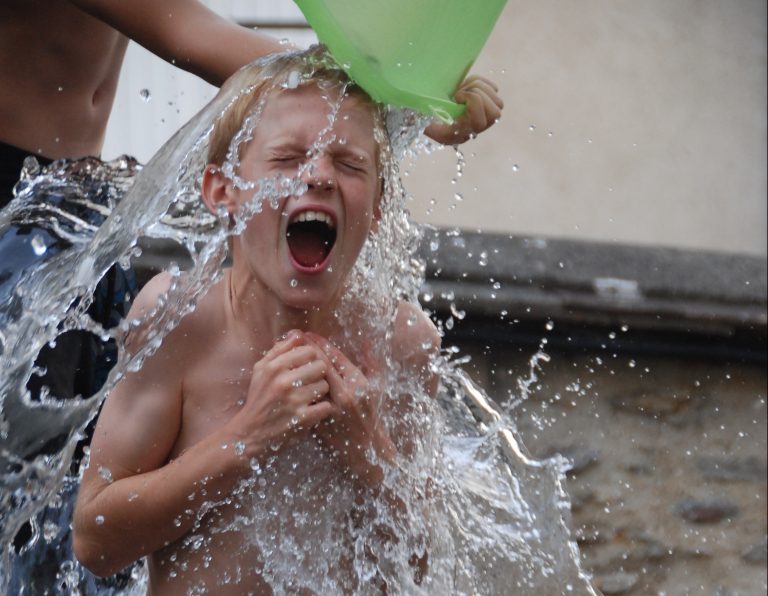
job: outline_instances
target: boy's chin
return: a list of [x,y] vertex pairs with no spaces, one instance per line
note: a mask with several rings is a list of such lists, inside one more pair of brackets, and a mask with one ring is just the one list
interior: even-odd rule
[[331,308],[335,303],[338,293],[334,288],[304,288],[300,285],[294,288],[292,287],[283,292],[282,300],[287,307],[298,310],[321,310]]

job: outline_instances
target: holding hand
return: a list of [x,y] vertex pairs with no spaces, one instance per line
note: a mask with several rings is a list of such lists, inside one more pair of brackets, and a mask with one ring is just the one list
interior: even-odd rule
[[293,437],[303,434],[326,418],[335,413],[336,408],[326,397],[331,389],[326,378],[329,366],[327,357],[319,347],[305,338],[301,332],[291,332],[286,339],[280,341],[259,361],[254,366],[245,404],[227,425],[228,429],[244,447],[243,455],[250,458],[259,456],[272,445],[280,444]]
[[334,408],[333,415],[322,422],[317,429],[321,442],[337,453],[341,461],[366,485],[375,486],[381,481],[382,470],[368,459],[368,450],[372,447],[380,460],[391,461],[395,454],[395,449],[388,435],[379,423],[378,412],[381,397],[360,369],[354,364],[335,346],[329,340],[308,332],[307,337],[323,350],[330,366],[326,373],[331,398]]
[[474,75],[466,78],[459,87],[454,96],[455,101],[466,104],[466,110],[463,115],[451,124],[435,121],[426,128],[425,134],[434,140],[445,145],[455,145],[463,143],[489,128],[500,118],[504,104],[498,93],[498,86],[489,79]]

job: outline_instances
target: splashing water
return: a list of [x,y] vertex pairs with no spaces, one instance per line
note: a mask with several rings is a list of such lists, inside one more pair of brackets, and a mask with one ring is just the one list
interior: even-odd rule
[[[337,342],[347,355],[371,351],[384,366],[375,381],[381,393],[397,403],[397,416],[383,416],[383,423],[406,455],[385,469],[379,495],[362,495],[339,476],[332,452],[302,442],[252,467],[253,472],[223,502],[207,502],[197,514],[195,527],[182,539],[178,555],[164,560],[158,571],[169,581],[195,566],[217,568],[210,547],[211,536],[238,532],[242,549],[260,552],[259,573],[275,593],[335,593],[594,594],[567,529],[569,505],[562,487],[563,467],[559,460],[539,462],[530,458],[516,439],[512,420],[444,353],[432,358],[429,371],[441,380],[436,400],[391,354],[392,321],[401,302],[416,306],[425,266],[414,255],[421,231],[408,220],[397,163],[406,152],[418,150],[420,118],[407,111],[388,111],[375,130],[385,191],[379,224],[366,243],[349,279],[347,291],[335,315],[345,334]],[[255,106],[234,138],[221,171],[241,189],[254,193],[230,223],[227,213],[209,214],[200,201],[200,182],[213,122],[242,93],[250,93],[255,72],[274,89],[295,88],[328,64],[314,53],[265,58],[238,73],[206,108],[170,140],[143,170],[132,160],[57,162],[37,173],[31,163],[12,203],[0,215],[0,234],[24,228],[33,229],[26,261],[13,269],[17,277],[0,279],[0,363],[3,373],[0,385],[0,540],[0,593],[8,588],[12,568],[38,541],[54,542],[68,522],[78,477],[66,476],[77,444],[105,396],[125,374],[137,370],[221,276],[230,238],[244,231],[249,220],[265,208],[276,208],[281,197],[306,193],[301,176],[254,180],[240,179],[238,156],[259,122],[264,102]],[[170,287],[154,309],[141,319],[105,329],[86,314],[98,281],[114,262],[129,262],[141,237],[173,240],[189,251],[193,264],[186,272],[172,266]],[[100,392],[70,401],[44,394],[35,402],[26,388],[38,351],[65,331],[82,329],[117,345],[119,356]],[[96,584],[70,555],[55,571],[52,591],[97,593],[145,590],[146,578],[141,565],[113,584]],[[216,578],[190,587],[188,593],[214,593],[245,580],[247,572],[233,555]],[[328,94],[329,126],[318,138],[312,152],[319,155],[335,138],[330,134],[344,94]],[[34,520],[30,541],[16,554],[11,542],[19,529],[30,517]],[[125,332],[140,326],[144,340],[140,349],[124,350]],[[238,514],[216,520],[217,508],[234,506]],[[347,322],[368,322],[364,334]],[[531,362],[532,377],[543,356]],[[522,393],[533,380],[521,381]],[[47,514],[34,516],[48,504]],[[311,158],[301,168],[313,168]]]

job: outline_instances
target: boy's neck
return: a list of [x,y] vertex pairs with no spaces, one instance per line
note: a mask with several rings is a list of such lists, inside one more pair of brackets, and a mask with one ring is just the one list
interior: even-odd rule
[[268,344],[265,348],[271,347],[275,340],[293,330],[298,330],[312,332],[327,338],[332,337],[338,329],[338,325],[333,315],[334,309],[331,305],[326,309],[298,309],[285,304],[272,292],[253,281],[241,283],[230,268],[226,278],[227,291],[230,310],[237,327],[249,335],[252,344]]

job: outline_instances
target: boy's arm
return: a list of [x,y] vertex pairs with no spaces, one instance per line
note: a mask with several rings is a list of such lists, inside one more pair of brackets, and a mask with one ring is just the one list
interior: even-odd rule
[[277,39],[248,28],[240,26],[222,17],[197,0],[69,0],[82,10],[101,20],[165,60],[204,79],[211,84],[219,86],[231,75],[242,66],[261,56],[287,49]]
[[[330,406],[326,401],[314,405],[315,393],[325,395],[329,386],[322,380],[325,370],[318,348],[306,346],[302,336],[293,335],[278,343],[255,365],[244,406],[226,423],[174,459],[169,460],[182,427],[182,372],[186,365],[185,351],[190,341],[172,332],[138,372],[128,374],[110,394],[99,417],[91,446],[89,466],[82,480],[74,517],[74,549],[79,560],[97,575],[110,575],[141,557],[158,550],[182,537],[195,526],[203,502],[220,502],[250,472],[250,459],[262,457],[273,444],[311,427],[329,414]],[[167,284],[167,276],[158,276],[144,289],[135,302],[129,317],[133,318],[152,307]],[[294,377],[298,373],[306,383],[299,388]]]
[[[197,0],[69,0],[82,10],[103,21],[163,59],[202,78],[215,86],[219,86],[242,66],[262,56],[287,49],[277,39],[229,21],[208,8]],[[456,101],[468,105],[465,114],[452,124],[433,122],[424,132],[438,143],[452,145],[463,143],[489,128],[500,118],[503,105],[496,84],[480,76],[470,76],[461,83],[454,96]]]
[[[211,498],[237,480],[237,467],[243,465],[233,455],[233,450],[215,450],[207,443],[216,442],[215,436],[203,441],[169,464],[168,459],[181,427],[182,406],[180,365],[184,358],[173,358],[168,343],[164,342],[138,372],[128,374],[112,391],[100,414],[91,445],[89,466],[83,476],[74,516],[74,549],[79,561],[98,575],[110,575],[137,559],[174,541],[188,531],[194,522],[194,515],[184,514],[188,510],[200,507],[200,479],[211,477],[207,490]],[[152,307],[167,283],[163,278],[155,278],[138,296],[129,315],[132,319]]]

